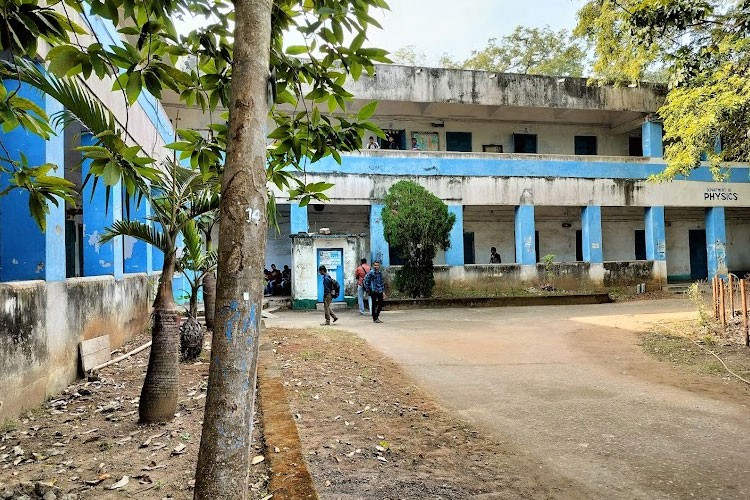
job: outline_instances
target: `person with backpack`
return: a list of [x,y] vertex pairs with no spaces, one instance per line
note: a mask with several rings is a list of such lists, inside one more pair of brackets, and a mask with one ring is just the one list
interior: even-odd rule
[[[362,257],[360,266],[356,267],[355,276],[357,280],[357,291],[359,311],[360,316],[365,314],[364,303],[364,299],[366,294],[364,286],[364,281],[365,277],[371,268],[367,263],[367,259],[363,258]],[[368,297],[369,309],[372,310],[372,299]]]
[[327,326],[331,324],[331,317],[334,324],[339,318],[331,311],[331,303],[334,297],[338,296],[340,292],[340,286],[334,278],[328,274],[327,269],[323,264],[319,268],[319,272],[323,279],[324,301],[323,299],[324,308],[325,322],[320,325],[323,326]]
[[381,265],[380,261],[373,261],[373,268],[366,274],[364,281],[365,289],[369,294],[372,300],[371,305],[372,318],[375,323],[382,323],[379,317],[383,307],[384,299],[384,279],[380,269]]

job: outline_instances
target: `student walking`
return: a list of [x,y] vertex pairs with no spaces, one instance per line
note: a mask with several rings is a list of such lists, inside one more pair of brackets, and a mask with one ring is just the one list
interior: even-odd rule
[[327,326],[331,324],[331,317],[334,323],[339,319],[331,310],[331,304],[334,294],[338,295],[338,291],[333,289],[337,288],[337,287],[332,277],[328,274],[325,266],[321,265],[319,268],[319,272],[323,277],[324,301],[324,308],[325,322],[320,325],[323,326]]
[[371,306],[372,318],[375,323],[382,323],[379,317],[383,307],[384,295],[384,279],[380,269],[381,265],[380,261],[373,261],[373,268],[366,274],[364,281],[365,288],[370,295],[372,301]]
[[[357,281],[357,292],[359,311],[360,316],[365,314],[364,303],[364,296],[366,293],[364,285],[364,279],[371,268],[367,263],[367,259],[361,258],[361,264],[356,269],[355,274]],[[372,299],[368,296],[369,308],[370,312],[372,309]]]

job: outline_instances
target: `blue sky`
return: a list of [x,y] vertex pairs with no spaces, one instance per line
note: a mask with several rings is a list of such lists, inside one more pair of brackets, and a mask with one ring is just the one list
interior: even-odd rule
[[393,51],[408,45],[414,45],[428,56],[429,62],[434,62],[444,53],[449,53],[459,59],[464,59],[470,55],[471,50],[485,46],[488,39],[510,33],[516,26],[541,27],[548,25],[554,29],[566,28],[570,30],[575,26],[576,12],[584,4],[584,0],[387,0],[392,10],[375,16],[383,26],[384,30],[372,30],[370,37],[371,45]]

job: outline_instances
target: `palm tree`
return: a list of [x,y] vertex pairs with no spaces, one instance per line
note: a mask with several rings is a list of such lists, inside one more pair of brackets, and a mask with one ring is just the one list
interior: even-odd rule
[[[203,292],[204,302],[205,322],[206,326],[209,330],[213,330],[214,324],[215,309],[216,283],[215,268],[205,274],[203,278]],[[214,227],[219,223],[219,215],[218,210],[203,215],[196,220],[198,227],[205,237],[205,247],[208,252],[212,251],[217,252],[213,245],[213,239],[212,235]]]
[[205,298],[205,293],[204,281],[207,276],[215,271],[217,264],[217,254],[215,250],[210,249],[207,242],[205,248],[201,237],[200,222],[202,217],[197,220],[192,220],[187,223],[182,231],[184,247],[181,255],[176,262],[177,270],[183,272],[191,287],[190,294],[189,308],[188,312],[193,317],[197,317],[198,292],[203,285]]
[[177,263],[177,244],[179,235],[188,227],[194,226],[194,219],[218,207],[218,184],[214,176],[205,181],[200,172],[179,166],[176,162],[167,161],[151,186],[151,190],[143,195],[153,210],[149,222],[133,221],[118,221],[106,230],[100,241],[105,242],[117,236],[128,236],[146,242],[164,253],[164,262],[153,307],[152,342],[146,378],[142,389],[139,406],[140,421],[144,423],[162,422],[172,419],[177,407],[179,363],[178,347],[179,343],[178,311],[174,300],[172,283]]

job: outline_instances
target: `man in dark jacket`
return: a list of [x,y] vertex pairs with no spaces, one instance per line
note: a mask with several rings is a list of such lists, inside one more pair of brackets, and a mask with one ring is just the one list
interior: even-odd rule
[[367,290],[372,299],[371,310],[374,323],[383,323],[379,318],[380,311],[382,311],[384,298],[384,279],[380,269],[381,265],[380,261],[374,261],[372,269],[366,274],[364,282],[365,290]]
[[339,319],[331,310],[331,303],[333,299],[333,292],[332,277],[327,273],[327,269],[323,264],[319,268],[319,273],[323,276],[324,308],[325,322],[320,325],[323,326],[327,326],[331,324],[331,317],[334,323]]

